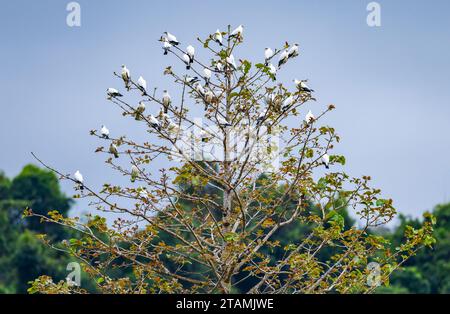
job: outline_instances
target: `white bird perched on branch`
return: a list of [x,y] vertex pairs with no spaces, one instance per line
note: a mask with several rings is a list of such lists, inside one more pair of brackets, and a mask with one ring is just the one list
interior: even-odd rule
[[135,111],[135,119],[137,120],[141,120],[141,116],[145,110],[146,108],[145,103],[142,101],[140,101]]
[[186,69],[189,70],[190,68],[191,60],[189,56],[190,55],[184,54],[183,54],[182,58],[184,63],[186,64]]
[[261,123],[265,118],[267,114],[268,111],[267,108],[263,110],[258,116],[257,120],[257,124],[256,124],[257,126],[261,124]]
[[243,29],[243,25],[239,25],[238,27],[231,32],[230,37],[238,37],[238,38],[242,37]]
[[168,126],[167,128],[170,134],[174,135],[178,134],[180,130],[179,126],[175,123],[173,121],[169,120]]
[[204,68],[203,72],[205,81],[205,84],[208,85],[212,74],[211,70],[207,69],[209,68]]
[[130,72],[125,65],[122,65],[122,69],[121,76],[125,84],[126,89],[129,90],[130,88]]
[[101,130],[101,137],[107,139],[109,139],[109,135],[110,133],[108,128],[104,125],[102,125]]
[[292,105],[293,101],[293,97],[292,95],[288,97],[283,101],[283,105],[282,110],[284,111],[286,110]]
[[140,90],[141,90],[143,96],[144,95],[145,95],[147,87],[147,83],[145,79],[144,79],[141,75],[138,79],[137,83]]
[[329,169],[329,166],[330,158],[328,154],[324,154],[322,157],[322,163],[325,165],[326,169]]
[[113,143],[111,143],[109,148],[109,152],[114,155],[115,158],[119,158],[117,146]]
[[273,79],[274,81],[276,80],[276,76],[277,70],[274,65],[270,63],[268,67],[269,67],[269,73],[273,75]]
[[215,64],[215,67],[218,72],[222,72],[223,70],[223,66],[221,62],[219,61],[218,60]]
[[233,70],[236,70],[237,68],[234,57],[232,54],[230,56],[226,58],[226,62],[231,66]]
[[276,96],[273,92],[270,92],[266,95],[265,100],[266,104],[270,106],[271,105],[272,105],[274,101]]
[[164,53],[162,54],[167,55],[168,53],[168,52],[172,46],[172,44],[170,44],[167,38],[163,38],[163,47]]
[[84,181],[82,174],[81,174],[78,169],[74,174],[74,178],[75,180],[78,184],[79,189],[82,190],[84,189],[83,181]]
[[290,58],[298,56],[299,52],[299,46],[296,42],[289,50],[288,53],[288,57]]
[[139,175],[139,169],[134,165],[132,165],[131,170],[131,182],[135,182],[136,179]]
[[197,76],[193,77],[189,76],[186,76],[185,81],[186,83],[190,85],[194,84],[194,83],[199,81],[199,80]]
[[186,54],[188,55],[190,59],[190,63],[192,64],[194,60],[195,50],[195,49],[192,45],[188,45],[190,46],[187,46],[186,50]]
[[223,127],[226,127],[231,126],[231,123],[230,123],[223,117],[219,115],[218,117],[217,115],[217,120],[219,125]]
[[210,104],[212,101],[214,97],[214,92],[213,94],[212,90],[208,89],[209,90],[206,90],[204,97],[206,103]]
[[151,116],[150,114],[149,119],[150,126],[158,130],[159,132],[161,129],[161,125],[160,121],[158,121],[152,114]]
[[204,97],[205,93],[205,91],[202,85],[198,82],[196,82],[194,87],[195,91],[202,97]]
[[294,79],[294,83],[300,91],[311,92],[309,93],[314,92],[314,90],[309,88],[304,81],[298,80],[299,79]]
[[308,123],[310,123],[314,121],[315,120],[315,116],[313,115],[311,110],[309,110],[305,117],[305,121]]
[[172,34],[168,32],[164,32],[165,37],[170,44],[173,45],[178,45],[179,43],[179,42],[176,37]]
[[284,64],[288,61],[289,56],[287,50],[284,50],[280,55],[278,63],[278,68],[282,67],[280,66]]
[[211,104],[214,98],[214,92],[213,94],[212,90],[208,89],[205,93],[204,97],[205,105],[204,110],[206,111],[209,104]]
[[164,90],[163,92],[162,103],[164,107],[164,113],[167,113],[168,111],[168,109],[171,103],[171,97],[167,90]]
[[117,89],[112,88],[108,88],[107,91],[108,99],[119,97],[120,97],[124,96],[120,93],[119,93]]
[[267,66],[269,62],[269,60],[273,57],[274,53],[272,49],[270,48],[265,48],[264,54],[265,58],[265,65]]
[[218,43],[220,46],[224,45],[222,44],[223,40],[222,34],[219,29],[217,29],[214,35],[214,41]]

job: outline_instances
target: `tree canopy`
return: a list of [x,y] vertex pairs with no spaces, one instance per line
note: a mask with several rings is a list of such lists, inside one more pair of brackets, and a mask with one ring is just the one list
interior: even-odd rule
[[[346,160],[344,156],[333,154],[334,146],[341,140],[334,128],[323,123],[323,116],[335,109],[334,105],[319,106],[306,78],[292,80],[293,84],[280,82],[277,75],[300,55],[299,45],[286,42],[274,50],[267,48],[256,61],[235,57],[244,41],[243,25],[223,32],[217,31],[197,41],[209,56],[201,61],[192,44],[183,49],[175,35],[165,32],[161,38],[163,52],[177,62],[162,71],[177,87],[176,99],[166,89],[159,97],[156,87],[152,90],[142,76],[136,78],[124,64],[120,74],[114,73],[124,86],[123,90],[107,88],[107,99],[121,110],[123,117],[144,127],[149,139],[143,142],[134,141],[127,134],[112,136],[106,127],[90,133],[103,143],[95,151],[106,156],[106,163],[119,174],[130,177],[130,184],[121,186],[107,181],[100,191],[95,191],[79,170],[72,177],[36,158],[45,166],[75,185],[75,198],[87,198],[96,211],[120,214],[111,226],[101,215],[90,215],[87,221],[42,206],[46,200],[39,195],[29,198],[39,200],[24,214],[49,224],[64,225],[78,234],[67,242],[45,236],[46,243],[78,259],[87,273],[96,280],[98,290],[107,293],[230,293],[236,291],[251,293],[371,293],[381,284],[387,284],[393,272],[424,246],[432,246],[435,240],[432,234],[435,218],[427,213],[421,225],[405,227],[403,240],[392,251],[390,239],[370,231],[391,221],[396,213],[392,200],[383,196],[380,189],[371,187],[369,176],[351,177],[341,169]],[[50,275],[35,280],[31,292],[87,292],[82,288],[63,281],[54,282]],[[358,227],[351,224],[347,210],[361,223]],[[110,272],[115,269],[129,270],[116,276]],[[171,164],[165,168],[162,160]]]

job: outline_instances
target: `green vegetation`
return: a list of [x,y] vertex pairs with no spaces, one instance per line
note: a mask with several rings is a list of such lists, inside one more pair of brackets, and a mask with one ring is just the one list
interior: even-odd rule
[[68,238],[67,230],[57,226],[41,224],[39,219],[34,218],[25,220],[21,218],[24,208],[31,208],[38,213],[47,213],[49,209],[56,208],[66,216],[73,201],[61,192],[56,176],[52,173],[32,165],[28,165],[23,168],[22,172],[10,181],[2,172],[0,175],[0,293],[26,293],[29,286],[28,282],[43,274],[51,274],[57,278],[64,278],[66,274],[65,268],[68,261],[68,257],[46,246],[38,239],[37,234],[46,233],[51,239],[58,240]]
[[[67,274],[66,265],[70,260],[68,256],[48,247],[38,239],[37,234],[45,233],[54,240],[60,241],[71,237],[67,230],[52,224],[42,224],[35,218],[21,219],[24,208],[31,208],[35,213],[45,214],[51,210],[56,209],[66,216],[73,202],[61,192],[56,175],[32,165],[27,165],[20,174],[11,180],[0,171],[0,293],[26,293],[30,282],[41,275],[48,275],[59,280],[64,279]],[[433,213],[437,220],[434,231],[434,235],[437,241],[432,248],[425,248],[405,263],[403,268],[392,275],[389,286],[378,288],[377,293],[450,293],[450,204],[436,206]],[[265,254],[276,256],[283,253],[282,247],[289,243],[289,239],[302,237],[309,232],[308,227],[300,223],[296,223],[276,234],[276,240],[280,242],[280,246]],[[387,236],[392,241],[392,251],[404,241],[403,236],[408,225],[419,229],[421,221],[400,215],[400,225]],[[115,277],[119,278],[130,274],[128,269],[115,269]],[[354,222],[345,210],[344,214],[345,228],[351,226]],[[83,279],[83,286],[92,291],[92,283]],[[244,292],[250,285],[244,281],[238,288]],[[189,211],[190,204],[186,202],[182,207]],[[195,272],[195,265],[190,265],[190,270]],[[166,243],[171,242],[169,235]],[[311,204],[310,209],[314,210]]]

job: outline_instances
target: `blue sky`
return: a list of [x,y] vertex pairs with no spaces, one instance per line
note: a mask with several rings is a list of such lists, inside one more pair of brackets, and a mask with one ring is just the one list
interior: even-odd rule
[[[26,163],[33,162],[30,152],[34,151],[45,161],[68,174],[80,169],[90,184],[97,186],[107,180],[124,182],[102,164],[102,158],[92,152],[100,143],[88,135],[88,131],[106,124],[115,135],[124,133],[143,139],[143,130],[135,127],[105,100],[105,89],[110,86],[122,87],[112,75],[124,62],[135,75],[143,75],[151,87],[159,85],[159,90],[173,86],[162,74],[163,69],[173,61],[163,57],[158,40],[163,31],[171,31],[184,43],[196,43],[195,38],[232,25],[245,24],[245,43],[235,57],[262,58],[264,46],[276,47],[287,41],[300,43],[301,55],[278,76],[280,81],[290,82],[295,77],[309,79],[309,85],[315,89],[319,107],[332,103],[338,108],[329,115],[326,122],[334,126],[343,139],[335,151],[347,156],[347,171],[354,176],[371,175],[375,186],[381,187],[386,196],[392,197],[399,211],[415,216],[439,203],[450,201],[449,165],[450,69],[450,1],[381,1],[381,27],[368,27],[366,23],[366,6],[370,1],[182,1],[77,1],[81,6],[81,27],[70,28],[66,24],[66,6],[69,1],[18,1],[0,3],[1,72],[0,129],[0,167],[10,176],[17,174]],[[86,208],[82,202],[74,209],[76,214]],[[64,184],[64,190],[71,193],[71,185]]]

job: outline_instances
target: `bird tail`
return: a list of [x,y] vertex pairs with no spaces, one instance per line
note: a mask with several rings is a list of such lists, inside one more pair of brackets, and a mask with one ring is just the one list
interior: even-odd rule
[[120,158],[119,157],[118,153],[114,153],[114,157],[116,158]]
[[190,64],[188,64],[187,66],[186,64],[186,69],[189,70],[190,68]]

